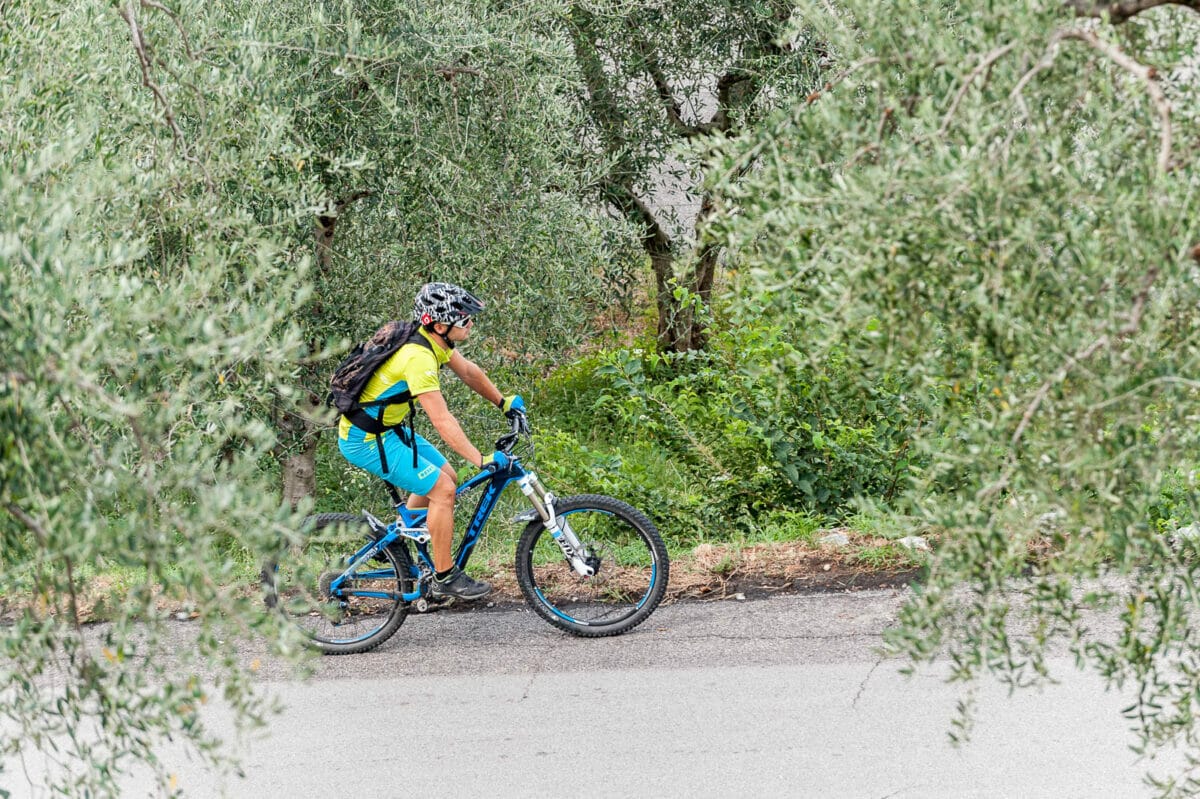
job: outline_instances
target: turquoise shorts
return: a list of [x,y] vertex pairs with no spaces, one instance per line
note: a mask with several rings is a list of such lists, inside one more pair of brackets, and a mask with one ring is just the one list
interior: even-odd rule
[[339,448],[343,456],[351,463],[414,495],[425,496],[432,490],[447,460],[436,448],[420,435],[416,434],[417,466],[413,467],[413,451],[393,429],[382,434],[389,472],[385,474],[382,469],[378,443],[373,439],[364,441],[362,431],[352,427],[348,439],[339,439]]

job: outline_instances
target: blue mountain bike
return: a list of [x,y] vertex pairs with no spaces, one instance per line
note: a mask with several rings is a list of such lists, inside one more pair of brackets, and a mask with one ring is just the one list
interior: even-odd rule
[[[669,578],[668,552],[653,522],[630,505],[605,495],[583,495],[559,498],[544,488],[535,473],[523,467],[513,448],[524,442],[532,459],[532,439],[524,415],[513,418],[511,431],[496,442],[496,448],[512,458],[507,468],[483,470],[458,486],[458,497],[479,488],[483,492],[454,555],[455,564],[464,569],[502,492],[515,482],[533,507],[516,518],[526,525],[516,547],[515,571],[520,589],[531,608],[552,625],[579,636],[598,637],[622,634],[648,619],[663,598]],[[433,570],[424,510],[408,510],[394,487],[388,484],[399,517],[389,524],[364,511],[360,514],[329,513],[308,517],[297,539],[290,541],[263,567],[262,578],[266,603],[302,630],[313,647],[327,654],[354,654],[377,648],[397,631],[411,607],[423,612],[429,608]]]

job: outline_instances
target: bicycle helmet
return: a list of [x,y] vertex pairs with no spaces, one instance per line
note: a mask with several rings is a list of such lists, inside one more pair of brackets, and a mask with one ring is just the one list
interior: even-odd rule
[[435,282],[424,285],[417,294],[414,300],[413,317],[423,325],[438,323],[453,324],[467,317],[472,317],[484,309],[484,303],[472,294],[461,287],[447,283]]

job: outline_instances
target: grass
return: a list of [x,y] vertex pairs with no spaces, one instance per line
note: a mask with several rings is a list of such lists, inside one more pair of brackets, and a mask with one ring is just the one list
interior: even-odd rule
[[907,548],[901,545],[889,542],[881,545],[871,546],[866,546],[852,553],[847,559],[850,564],[860,566],[868,570],[877,571],[913,568],[923,565],[923,561],[917,555]]

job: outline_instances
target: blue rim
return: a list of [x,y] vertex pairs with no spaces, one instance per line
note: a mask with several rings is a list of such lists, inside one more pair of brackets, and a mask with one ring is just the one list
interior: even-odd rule
[[[629,525],[638,535],[639,539],[645,544],[652,557],[651,571],[651,578],[644,594],[629,612],[614,620],[600,624],[583,620],[577,619],[565,613],[549,601],[537,585],[533,586],[534,592],[543,606],[556,616],[569,623],[585,627],[607,626],[613,624],[618,624],[639,611],[646,603],[652,594],[657,583],[658,563],[658,557],[652,545],[636,527]],[[609,516],[615,516],[613,512],[598,508],[582,507],[563,512],[558,516],[563,517],[580,512],[599,513]],[[529,556],[532,558],[532,548]],[[542,532],[547,532],[544,527]]]

